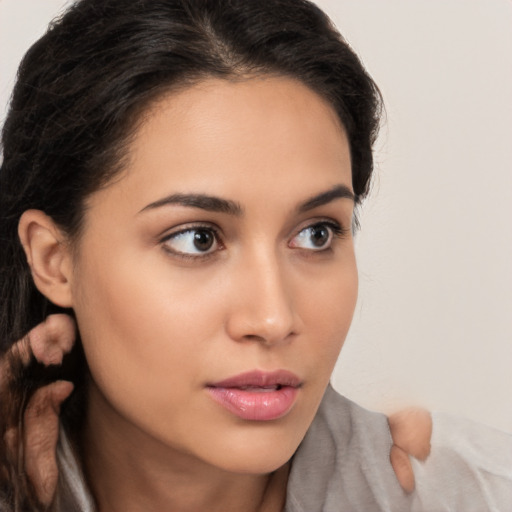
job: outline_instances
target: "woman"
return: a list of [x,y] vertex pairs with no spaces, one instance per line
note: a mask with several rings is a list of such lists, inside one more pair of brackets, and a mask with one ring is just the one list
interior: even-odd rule
[[[45,383],[58,379],[47,398],[55,407],[76,388],[62,411],[58,491],[45,502],[59,510],[239,510],[278,511],[422,509],[423,493],[403,494],[388,461],[391,439],[386,418],[363,410],[334,393],[327,383],[351,321],[357,293],[357,275],[353,247],[354,208],[366,196],[372,171],[372,147],[378,127],[380,100],[378,90],[356,57],[322,13],[310,3],[287,0],[248,2],[85,0],[76,4],[30,51],[22,64],[4,134],[1,180],[2,286],[1,335],[3,353],[50,313],[72,313],[78,325],[78,343],[59,369],[52,368],[71,347],[70,329],[37,358],[44,364],[17,369],[5,408],[13,418],[21,418]],[[6,469],[13,485],[5,498],[19,508],[35,506],[20,468],[29,463],[7,449]],[[490,481],[491,496],[481,491],[470,498],[475,505],[501,503],[506,496],[501,481]],[[7,445],[23,448],[31,439],[13,423],[6,427]],[[437,484],[434,465],[428,467],[423,482]],[[38,357],[38,331],[32,331],[31,348]]]

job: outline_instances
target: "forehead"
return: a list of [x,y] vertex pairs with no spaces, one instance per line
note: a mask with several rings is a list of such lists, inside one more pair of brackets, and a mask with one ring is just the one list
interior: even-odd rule
[[320,96],[298,81],[281,77],[262,77],[239,81],[209,79],[183,90],[167,94],[154,103],[146,113],[130,144],[128,163],[121,179],[113,184],[137,192],[136,204],[142,208],[165,193],[182,192],[200,192],[235,198],[241,203],[256,196],[269,198],[280,194],[312,196],[316,182],[320,191],[343,182],[352,189],[349,148],[345,132],[334,109]]

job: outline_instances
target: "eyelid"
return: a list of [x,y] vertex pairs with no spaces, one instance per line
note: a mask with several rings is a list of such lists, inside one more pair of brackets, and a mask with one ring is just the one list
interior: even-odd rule
[[334,219],[330,217],[319,217],[317,218],[309,219],[306,221],[301,223],[298,228],[296,228],[292,237],[294,237],[298,234],[305,229],[324,224],[331,228],[337,232],[341,235],[345,235],[351,232],[351,229],[346,227],[344,223]]
[[295,230],[294,234],[291,238],[289,243],[304,231],[318,226],[325,226],[332,232],[332,239],[328,246],[324,247],[320,247],[317,249],[308,249],[297,246],[292,248],[301,250],[300,249],[310,252],[317,253],[331,249],[333,244],[332,240],[335,238],[344,238],[351,233],[351,229],[347,228],[341,223],[331,218],[318,218],[316,219],[311,219],[304,223],[298,228]]
[[[223,250],[224,248],[220,234],[220,230],[217,226],[204,222],[199,222],[197,223],[182,224],[171,230],[166,232],[163,236],[159,237],[159,242],[167,253],[175,257],[186,259],[205,259],[214,256],[219,250]],[[166,243],[182,234],[189,232],[197,231],[198,230],[203,230],[212,232],[215,242],[218,246],[214,250],[202,253],[190,253],[173,250]]]
[[[199,221],[182,224],[168,230],[164,234],[159,237],[159,243],[166,252],[174,257],[191,260],[204,260],[214,256],[220,251],[225,249],[221,234],[221,230],[218,226],[208,222],[203,222]],[[196,230],[203,230],[210,231],[213,235],[217,246],[213,251],[195,253],[178,251],[171,248],[166,242],[184,233],[195,231]],[[332,248],[334,238],[344,238],[351,233],[351,229],[344,226],[344,224],[331,218],[319,217],[313,219],[309,219],[294,230],[294,233],[289,240],[288,245],[303,231],[318,226],[325,226],[330,230],[332,237],[330,243],[325,247],[320,247],[316,249],[297,246],[290,248],[306,251],[312,253],[320,253],[328,250]]]
[[210,230],[216,233],[220,231],[218,227],[211,223],[198,221],[200,222],[191,222],[183,223],[171,228],[167,228],[159,237],[159,241],[164,241],[182,233],[196,229],[197,230],[201,229]]

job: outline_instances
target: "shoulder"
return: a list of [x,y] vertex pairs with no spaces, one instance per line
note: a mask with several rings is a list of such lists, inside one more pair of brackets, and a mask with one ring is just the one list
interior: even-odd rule
[[[344,508],[349,510],[430,512],[439,510],[490,511],[507,511],[512,503],[512,436],[469,421],[434,413],[431,422],[429,413],[409,414],[388,418],[382,414],[366,410],[328,388],[315,420],[295,456],[290,477],[287,512],[337,511]],[[390,461],[392,450],[400,443],[415,485],[406,492],[401,486]]]
[[444,510],[448,507],[455,507],[468,511],[500,511],[512,508],[512,435],[463,418],[441,413],[432,413],[418,409],[408,409],[391,416],[389,422],[393,443],[391,450],[391,461],[398,479],[406,492],[413,493],[412,497],[411,510]]
[[411,457],[411,462],[416,481],[416,487],[413,497],[413,510],[445,510],[447,506],[467,512],[494,511],[512,510],[512,435],[469,420],[441,413],[432,413],[433,425],[430,454],[423,462]]
[[409,510],[410,497],[401,489],[390,462],[390,450],[393,443],[386,415],[367,410],[337,393],[329,386],[313,422],[293,459],[289,482],[286,512],[333,512],[341,510],[362,510],[374,512],[389,510],[396,512]]

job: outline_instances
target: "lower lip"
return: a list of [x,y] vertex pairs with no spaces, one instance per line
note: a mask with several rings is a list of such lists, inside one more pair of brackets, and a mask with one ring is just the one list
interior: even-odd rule
[[262,421],[267,421],[277,419],[287,414],[293,406],[298,392],[298,388],[290,386],[284,386],[277,390],[256,392],[244,390],[237,388],[207,387],[207,389],[214,400],[235,415],[245,420]]

